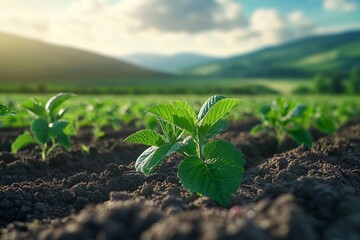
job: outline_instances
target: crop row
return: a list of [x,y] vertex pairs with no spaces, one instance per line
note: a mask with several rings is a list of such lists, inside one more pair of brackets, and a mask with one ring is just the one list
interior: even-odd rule
[[[190,191],[207,196],[223,205],[227,204],[230,196],[240,185],[244,170],[243,166],[245,161],[240,150],[232,143],[213,138],[228,128],[228,120],[237,121],[246,115],[251,114],[259,119],[259,124],[252,128],[251,133],[256,134],[263,132],[273,135],[277,139],[279,147],[287,136],[300,144],[304,144],[310,148],[314,142],[309,129],[314,128],[323,133],[333,133],[345,122],[360,112],[356,100],[333,104],[326,103],[320,104],[307,104],[279,97],[275,99],[270,103],[249,105],[242,111],[233,111],[239,104],[239,99],[222,96],[212,96],[200,106],[200,102],[196,101],[191,104],[200,111],[195,111],[191,105],[184,100],[177,100],[166,103],[159,103],[150,107],[145,104],[129,102],[123,105],[109,99],[100,101],[96,100],[90,100],[78,103],[72,101],[76,96],[70,93],[60,93],[45,101],[34,98],[22,102],[15,110],[5,105],[0,104],[0,114],[3,126],[26,126],[24,133],[18,136],[11,145],[11,152],[16,153],[26,146],[36,144],[40,146],[43,161],[55,147],[61,146],[68,151],[72,147],[71,136],[76,135],[83,126],[91,126],[94,140],[104,135],[103,128],[110,125],[116,130],[125,125],[137,128],[144,127],[148,128],[132,134],[125,141],[150,146],[138,158],[135,164],[136,170],[148,175],[154,172],[166,157],[176,152],[185,158],[179,163],[178,176],[183,186]],[[144,112],[150,113],[144,116]]]
[[[137,98],[121,97],[112,97],[94,98],[85,96],[76,96],[76,98],[63,104],[69,108],[66,114],[68,118],[78,120],[80,126],[93,125],[97,124],[102,125],[110,124],[107,122],[115,122],[114,125],[124,126],[130,123],[140,126],[153,124],[151,118],[144,113],[146,109],[155,104],[173,98],[153,96],[143,97],[141,101]],[[313,96],[309,97],[303,97],[300,99],[292,98],[296,102],[307,106],[313,109],[323,109],[327,112],[340,123],[344,123],[352,116],[359,111],[360,99],[355,97],[324,97]],[[0,123],[0,127],[25,127],[30,125],[32,117],[21,105],[29,99],[35,99],[37,98],[10,95],[0,97],[0,102],[5,104],[17,111],[17,115],[4,117]],[[228,119],[236,121],[243,119],[245,115],[251,115],[256,114],[261,107],[272,102],[275,97],[245,97],[241,96],[239,106],[229,115]],[[191,96],[186,98],[190,105],[196,108],[200,107],[200,104],[203,97],[197,97]],[[42,97],[37,100],[45,101],[46,97]],[[101,115],[101,119],[95,116]],[[175,97],[180,99],[183,97]],[[104,119],[111,119],[106,121]]]
[[[144,127],[154,130],[158,130],[158,119],[152,114],[145,114],[146,110],[155,103],[157,99],[147,102],[132,101],[122,102],[109,98],[99,100],[93,99],[86,99],[86,101],[78,101],[76,96],[70,93],[60,93],[47,100],[35,98],[24,100],[20,103],[8,102],[12,110],[4,105],[0,105],[4,115],[0,122],[0,127],[24,127],[29,129],[17,138],[11,147],[14,153],[29,144],[41,144],[43,160],[52,149],[60,145],[67,149],[71,148],[70,137],[78,134],[81,128],[87,126],[91,127],[94,141],[104,135],[104,127],[111,126],[117,131],[123,126],[137,128]],[[333,133],[344,123],[360,112],[357,98],[332,103],[316,101],[312,102],[307,101],[291,100],[279,97],[268,103],[264,101],[248,101],[244,103],[240,102],[239,106],[226,117],[233,122],[238,122],[250,115],[258,118],[261,123],[253,128],[251,133],[256,134],[260,132],[266,132],[275,136],[279,144],[287,137],[293,138],[298,144],[305,143],[309,148],[312,144],[312,138],[308,130],[313,127],[324,133]],[[196,109],[200,109],[200,101],[193,99],[189,104]]]
[[[226,117],[231,121],[236,122],[243,120],[247,116],[254,115],[262,121],[261,125],[256,127],[252,132],[265,131],[272,133],[281,141],[284,137],[284,132],[290,127],[289,121],[306,129],[315,127],[322,132],[329,133],[336,131],[338,127],[359,112],[359,99],[349,99],[334,101],[328,101],[324,102],[319,100],[311,101],[308,98],[303,101],[297,100],[287,100],[283,98],[278,98],[274,100],[263,98],[265,99],[249,99],[241,100],[238,107]],[[76,135],[83,126],[91,126],[94,140],[104,135],[104,126],[112,126],[116,131],[122,127],[131,126],[136,128],[145,127],[152,129],[157,129],[157,122],[154,117],[145,113],[149,107],[164,100],[137,101],[133,99],[125,102],[115,98],[93,99],[83,98],[79,100],[77,95],[75,98],[62,103],[62,108],[56,110],[61,111],[61,117],[65,117],[68,123],[64,131],[69,136]],[[5,103],[18,113],[7,116],[3,116],[0,122],[0,127],[29,127],[36,116],[45,118],[42,112],[39,114],[36,109],[31,109],[41,106],[45,108],[46,102],[44,99],[31,98],[31,99],[21,101],[14,99]],[[196,99],[190,99],[189,104],[198,110],[201,102]]]

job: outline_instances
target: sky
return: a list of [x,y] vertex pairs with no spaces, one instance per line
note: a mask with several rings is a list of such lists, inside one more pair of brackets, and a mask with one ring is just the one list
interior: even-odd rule
[[223,57],[239,54],[309,36],[316,34],[323,34],[346,31],[354,29],[360,29],[360,0],[354,0],[0,0],[0,32],[14,34],[41,40],[47,42],[84,49],[111,56],[120,56],[135,53],[173,54],[183,52],[191,52]]

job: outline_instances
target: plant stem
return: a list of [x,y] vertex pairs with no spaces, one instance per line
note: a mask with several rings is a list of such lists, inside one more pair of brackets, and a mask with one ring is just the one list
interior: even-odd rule
[[197,154],[200,159],[204,159],[202,157],[203,153],[202,155],[203,150],[202,152],[202,147],[201,142],[203,142],[199,139],[200,140],[195,140],[195,141],[197,145]]
[[52,146],[49,148],[48,149],[46,152],[46,156],[59,145],[56,143],[54,138],[51,138],[52,142]]
[[42,158],[42,160],[45,160],[46,158],[46,152],[47,144],[45,144],[41,146],[42,150],[41,154]]

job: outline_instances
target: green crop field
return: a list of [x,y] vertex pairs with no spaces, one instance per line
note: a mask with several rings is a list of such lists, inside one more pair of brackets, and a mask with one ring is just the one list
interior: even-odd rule
[[[172,100],[186,100],[191,106],[195,107],[199,106],[199,103],[205,101],[210,95],[195,95],[189,94],[181,95],[165,94],[135,95],[82,95],[80,94],[64,104],[74,109],[73,114],[82,115],[87,115],[86,106],[94,102],[107,102],[109,108],[116,108],[119,112],[117,117],[121,120],[125,113],[119,113],[126,108],[130,108],[127,115],[135,115],[133,116],[125,116],[125,118],[143,118],[145,115],[145,110],[150,106]],[[360,96],[350,96],[342,95],[338,96],[330,95],[305,95],[307,96],[290,94],[288,95],[282,95],[287,98],[303,104],[314,106],[327,105],[337,106],[351,104],[350,106],[355,106],[353,110],[355,111],[360,108]],[[256,96],[229,94],[227,96],[239,99],[240,101],[239,105],[232,114],[233,119],[240,119],[245,115],[252,114],[263,105],[269,104],[280,95],[272,95]],[[41,100],[45,100],[52,96],[49,94],[2,94],[0,97],[0,103],[12,106],[14,110],[18,111],[20,118],[27,115],[21,105],[24,102],[30,99],[35,98]],[[13,122],[15,126],[27,125],[30,118],[26,116],[24,122],[15,121]],[[9,118],[13,119],[16,117],[12,116]],[[134,112],[130,109],[134,107]]]
[[[123,199],[113,200],[114,196],[127,196],[134,202],[132,192],[145,192],[141,186],[150,186],[152,190],[164,185],[164,199],[172,192],[182,193],[176,199],[191,199],[192,206],[203,200],[209,204],[230,205],[239,192],[246,188],[246,200],[249,187],[256,194],[260,189],[247,184],[248,176],[255,172],[254,178],[265,180],[258,174],[276,171],[269,181],[280,177],[284,171],[305,172],[304,177],[296,177],[292,190],[302,184],[300,178],[314,181],[315,177],[309,174],[318,174],[322,171],[329,175],[303,196],[323,188],[325,179],[331,179],[331,186],[338,177],[335,173],[345,164],[352,166],[357,162],[356,155],[359,148],[359,129],[360,97],[341,95],[273,95],[255,96],[232,94],[227,96],[187,94],[119,95],[74,95],[70,93],[60,93],[55,95],[49,94],[4,94],[0,95],[1,168],[4,193],[7,200],[16,193],[24,194],[33,182],[29,197],[45,196],[38,201],[56,196],[61,200],[68,195],[73,199],[72,194],[94,192],[94,196],[100,196],[105,189],[106,193],[100,200],[89,198],[85,211],[95,204],[123,204]],[[23,190],[13,191],[15,186],[25,186]],[[38,193],[44,187],[49,194]],[[302,162],[308,162],[310,167],[304,168]],[[58,209],[61,204],[53,204],[53,209]],[[15,221],[16,215],[6,221]],[[70,172],[67,177],[63,175],[65,171]],[[77,200],[72,200],[70,204],[76,204]],[[122,187],[130,182],[130,187]],[[355,190],[350,190],[351,197]],[[342,181],[340,187],[345,188]]]
[[149,80],[144,80],[130,81],[124,80],[121,85],[114,85],[113,83],[104,81],[101,86],[96,85],[97,81],[87,81],[86,83],[60,84],[49,84],[45,85],[34,83],[25,85],[19,84],[0,84],[0,92],[7,93],[26,92],[30,93],[45,92],[54,93],[64,91],[68,91],[83,94],[160,94],[202,94],[206,95],[218,93],[231,94],[246,94],[250,95],[257,94],[273,94],[277,93],[286,94],[290,93],[295,89],[301,86],[312,88],[313,82],[309,79],[290,79],[292,78],[282,79],[252,78],[234,78],[200,77],[174,77],[170,78],[160,78]]

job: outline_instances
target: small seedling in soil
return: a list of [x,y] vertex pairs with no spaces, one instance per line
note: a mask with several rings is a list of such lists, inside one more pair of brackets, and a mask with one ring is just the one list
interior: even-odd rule
[[183,186],[189,191],[208,196],[222,205],[226,205],[229,203],[230,195],[238,189],[243,178],[244,168],[243,169],[244,161],[241,151],[234,145],[224,140],[212,140],[212,138],[227,129],[227,122],[222,118],[234,108],[238,105],[238,100],[221,96],[213,96],[206,101],[197,115],[186,101],[172,101],[168,103],[156,105],[146,110],[156,118],[162,130],[161,134],[149,129],[139,131],[129,136],[123,141],[128,142],[150,145],[137,159],[135,165],[137,171],[141,171],[145,176],[152,174],[165,158],[176,152],[184,156],[178,167],[178,177]]
[[154,130],[156,130],[158,127],[157,119],[151,115],[143,116],[143,112],[147,109],[145,105],[138,102],[129,102],[120,108],[120,117],[123,123],[129,125],[133,125],[138,128],[143,127],[148,128]]
[[309,147],[312,147],[313,141],[311,134],[306,130],[305,126],[308,125],[309,114],[307,112],[307,106],[298,104],[294,101],[287,101],[283,98],[279,98],[274,100],[272,104],[264,106],[260,109],[259,116],[262,123],[254,127],[251,131],[252,134],[256,134],[260,132],[267,132],[273,134],[277,140],[280,147],[283,142],[287,135],[299,144],[303,143]]
[[1,104],[0,105],[0,117],[2,117],[16,114],[16,112],[14,111],[9,107],[5,105]]
[[314,120],[313,120],[315,128],[321,132],[329,134],[336,132],[340,126],[356,116],[358,114],[359,110],[356,102],[349,101],[339,104],[325,104],[319,105],[313,108],[313,112]]
[[84,119],[82,125],[88,125],[92,126],[92,133],[95,140],[105,135],[103,128],[106,126],[111,125],[114,129],[119,130],[121,126],[119,117],[117,115],[119,106],[113,103],[111,99],[104,101],[94,100],[90,101],[90,103],[87,107],[87,114]]
[[21,149],[30,144],[38,144],[42,150],[42,159],[45,160],[46,156],[55,148],[60,145],[69,150],[71,147],[70,137],[64,132],[64,130],[70,122],[62,119],[67,108],[61,108],[61,106],[65,101],[74,96],[74,94],[68,93],[59,93],[51,98],[45,103],[36,99],[28,100],[21,105],[36,118],[30,123],[30,132],[26,131],[15,139],[11,147],[13,153],[17,153]]

